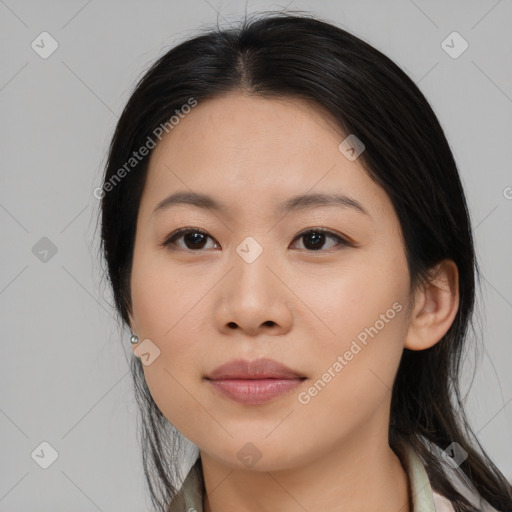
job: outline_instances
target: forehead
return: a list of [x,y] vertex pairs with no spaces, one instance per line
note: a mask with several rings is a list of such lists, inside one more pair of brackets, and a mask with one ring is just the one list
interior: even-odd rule
[[186,190],[207,193],[238,209],[259,211],[270,208],[276,202],[281,203],[289,197],[309,193],[340,193],[368,204],[368,209],[385,206],[386,194],[366,173],[357,160],[350,162],[338,148],[345,137],[330,114],[316,104],[293,98],[268,98],[232,93],[221,97],[200,102],[173,127],[159,142],[151,155],[142,205],[148,212],[172,192]]

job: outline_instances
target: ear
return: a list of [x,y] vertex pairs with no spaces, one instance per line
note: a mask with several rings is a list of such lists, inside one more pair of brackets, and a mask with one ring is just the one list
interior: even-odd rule
[[456,264],[451,260],[446,259],[431,270],[428,281],[418,286],[414,293],[414,304],[406,337],[405,348],[412,350],[422,350],[432,347],[444,336],[452,324],[458,310],[459,302],[458,279],[458,270]]

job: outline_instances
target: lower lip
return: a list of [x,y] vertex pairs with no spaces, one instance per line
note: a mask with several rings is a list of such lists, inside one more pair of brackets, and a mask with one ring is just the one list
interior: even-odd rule
[[228,379],[224,380],[208,380],[215,389],[225,396],[235,401],[248,405],[256,405],[265,403],[299,386],[303,381],[303,379]]

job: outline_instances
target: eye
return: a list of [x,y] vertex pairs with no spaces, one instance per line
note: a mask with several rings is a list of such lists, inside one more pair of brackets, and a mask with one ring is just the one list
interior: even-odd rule
[[211,237],[204,231],[200,229],[196,228],[183,228],[170,235],[161,245],[166,247],[173,245],[183,248],[183,247],[176,244],[176,240],[183,238],[186,245],[183,249],[198,250],[203,249],[205,245],[206,240]]
[[347,240],[331,231],[320,228],[312,228],[298,235],[295,239],[304,239],[307,241],[303,244],[309,252],[313,251],[317,251],[324,248],[325,240],[329,238],[335,241],[334,247],[339,246],[350,246],[354,245]]
[[[203,249],[207,244],[208,239],[214,240],[206,232],[198,228],[182,228],[169,236],[161,245],[165,247],[172,245],[182,249],[196,251]],[[346,246],[353,246],[353,244],[336,233],[320,228],[312,228],[298,235],[294,240],[305,239],[304,248],[309,252],[324,249],[325,241],[329,238],[335,242],[333,247]],[[185,246],[181,245],[176,242],[181,239],[183,239]]]

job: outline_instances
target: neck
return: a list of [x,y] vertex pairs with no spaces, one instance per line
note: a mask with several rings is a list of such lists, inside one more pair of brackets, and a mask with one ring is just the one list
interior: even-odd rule
[[386,439],[371,438],[364,443],[347,442],[306,464],[273,471],[256,471],[229,467],[201,452],[201,460],[206,491],[203,507],[205,512],[221,512],[227,510],[243,510],[247,512],[278,510],[282,512],[307,512],[361,510],[378,510],[382,512],[412,512],[408,477],[399,459],[389,446]]

